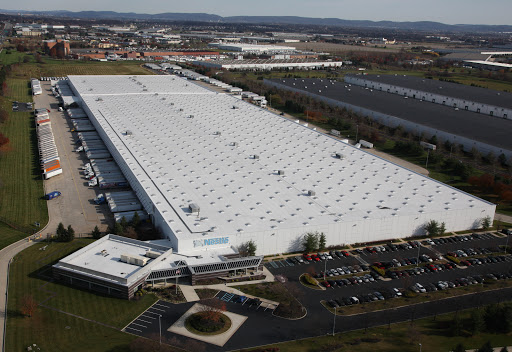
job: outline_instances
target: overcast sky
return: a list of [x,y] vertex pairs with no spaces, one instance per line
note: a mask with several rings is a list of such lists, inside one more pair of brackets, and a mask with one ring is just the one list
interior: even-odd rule
[[148,13],[177,12],[195,12],[215,14],[223,16],[246,15],[282,15],[327,18],[328,17],[346,19],[408,21],[435,21],[450,24],[503,24],[512,25],[512,0],[261,0],[257,1],[211,0],[189,0],[185,1],[169,0],[90,0],[86,1],[66,0],[18,0],[1,3],[0,8],[14,10],[61,10],[80,11],[85,10]]

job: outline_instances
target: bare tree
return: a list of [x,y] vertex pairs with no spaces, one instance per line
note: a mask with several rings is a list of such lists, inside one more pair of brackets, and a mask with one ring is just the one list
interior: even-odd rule
[[213,298],[200,301],[202,304],[199,311],[202,320],[208,321],[217,322],[221,319],[222,314],[226,311],[226,303],[218,299]]
[[20,302],[20,312],[25,315],[32,317],[32,316],[36,309],[38,305],[38,303],[37,303],[32,295],[27,295],[23,296]]

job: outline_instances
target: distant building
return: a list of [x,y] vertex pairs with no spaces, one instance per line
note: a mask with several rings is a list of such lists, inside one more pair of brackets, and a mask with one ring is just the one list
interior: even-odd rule
[[53,57],[63,58],[67,56],[71,53],[69,41],[57,39],[58,40],[47,40],[43,41],[43,46],[45,53],[46,53]]

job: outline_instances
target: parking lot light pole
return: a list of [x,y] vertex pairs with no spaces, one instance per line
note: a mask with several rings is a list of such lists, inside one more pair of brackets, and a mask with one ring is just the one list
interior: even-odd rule
[[420,251],[421,245],[418,245],[418,251],[417,258],[417,262],[416,266],[418,267],[419,265],[419,261]]
[[159,342],[161,346],[161,336],[162,338],[161,333],[161,316],[163,315],[159,315],[159,338],[160,336]]
[[505,251],[505,256],[507,253],[508,243],[510,235],[508,234],[506,234],[506,238]]
[[334,307],[334,316],[333,327],[332,336],[336,335],[335,334],[335,326],[337,311],[337,307]]
[[324,281],[326,281],[326,269],[327,259],[325,259],[324,264]]
[[420,346],[419,352],[423,351],[422,350],[422,345],[423,344],[419,343],[419,348]]

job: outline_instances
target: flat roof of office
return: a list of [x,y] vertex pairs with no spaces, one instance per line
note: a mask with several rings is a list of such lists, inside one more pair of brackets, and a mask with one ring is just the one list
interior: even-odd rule
[[431,79],[413,76],[396,75],[357,75],[359,78],[382,83],[394,85],[406,88],[424,91],[470,101],[512,109],[512,93],[500,91],[450,82],[440,81],[436,79]]
[[512,121],[462,109],[456,110],[450,107],[410,98],[406,99],[402,96],[363,87],[342,82],[337,82],[324,79],[274,79],[275,82],[297,89],[307,91],[311,93],[365,108],[374,111],[393,116],[412,122],[464,137],[508,150],[512,150],[512,141],[510,137],[510,133],[512,126]]
[[[216,93],[187,80],[174,76],[69,76],[70,80],[135,175],[154,205],[162,215],[178,238],[190,239],[201,238],[202,234],[215,235],[269,231],[360,220],[436,212],[442,209],[460,210],[490,204],[480,199],[413,172],[304,126],[226,94]],[[191,213],[187,207],[194,202],[200,207],[200,213]],[[344,154],[344,160],[336,159],[334,153]],[[309,190],[316,191],[316,196],[307,196]],[[131,135],[122,134],[127,130],[133,131]],[[279,175],[277,170],[283,170],[285,175]]]

